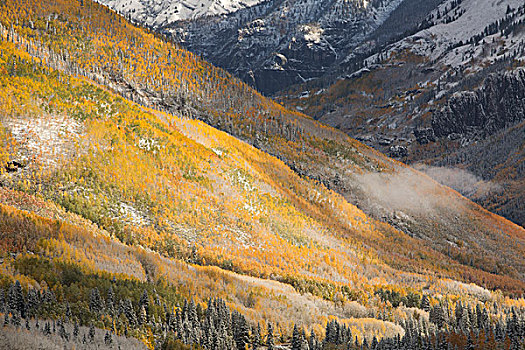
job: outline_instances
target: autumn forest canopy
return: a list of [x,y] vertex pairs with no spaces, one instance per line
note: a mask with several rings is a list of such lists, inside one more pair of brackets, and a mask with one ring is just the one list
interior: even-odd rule
[[483,208],[420,173],[299,112],[286,109],[229,74],[152,31],[137,26],[115,12],[91,0],[5,0],[0,3],[0,319],[0,343],[15,349],[31,348],[270,349],[525,349],[525,230]]

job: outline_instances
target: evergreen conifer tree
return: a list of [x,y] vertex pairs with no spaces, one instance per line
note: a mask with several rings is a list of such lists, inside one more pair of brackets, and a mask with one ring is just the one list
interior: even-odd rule
[[374,336],[372,342],[371,341],[371,345],[370,349],[375,350],[378,348],[378,342],[376,336]]
[[139,301],[139,309],[143,306],[145,310],[147,315],[149,315],[149,296],[147,290],[145,289],[142,294]]
[[145,325],[147,321],[147,314],[146,309],[144,305],[141,305],[140,308],[138,316],[138,321],[139,325]]
[[25,318],[25,303],[24,299],[23,292],[20,282],[18,280],[13,284],[12,284],[9,290],[8,297],[8,308],[13,314],[18,313],[18,317]]
[[110,332],[106,331],[104,339],[104,343],[108,346],[112,346],[111,345],[113,342],[112,336],[111,336]]
[[32,288],[28,291],[26,306],[26,312],[28,317],[30,317],[34,315],[36,310],[38,309],[41,303],[40,299],[40,295],[38,291],[36,289]]
[[433,323],[440,329],[445,326],[445,316],[444,311],[442,305],[438,304],[431,308],[429,315],[430,321]]
[[131,301],[128,297],[124,302],[122,306],[123,306],[123,310],[124,314],[128,320],[129,323],[131,327],[135,327],[138,322],[137,317]]
[[466,350],[474,350],[475,348],[474,343],[472,338],[472,334],[473,333],[469,332],[467,337],[467,341]]
[[73,334],[74,337],[77,338],[79,334],[79,327],[78,322],[75,321],[74,325]]
[[93,324],[90,324],[89,330],[88,337],[89,342],[92,343],[94,342],[95,334],[95,328]]
[[91,290],[90,297],[89,306],[91,311],[95,313],[101,313],[103,309],[103,301],[99,291],[96,287]]
[[46,322],[44,327],[43,330],[43,334],[46,335],[50,335],[51,333],[51,327],[49,322]]
[[237,344],[237,350],[244,350],[249,342],[250,341],[249,326],[245,318],[239,312],[234,312],[232,315],[232,325],[235,343]]
[[366,338],[367,337],[364,337],[363,342],[361,348],[364,349],[369,349],[368,342]]
[[420,306],[422,310],[427,311],[427,312],[430,311],[430,301],[427,295],[423,295]]
[[0,313],[6,312],[5,311],[5,298],[4,291],[1,287],[0,290]]
[[268,349],[269,350],[274,350],[275,345],[274,342],[273,327],[271,323],[268,323],[267,330],[267,336],[266,345]]
[[300,335],[300,350],[310,350],[309,347],[309,346],[305,333],[304,329],[302,329]]
[[112,287],[110,286],[108,290],[106,301],[106,307],[109,314],[113,316],[115,315],[115,297],[114,292]]
[[20,327],[21,323],[21,319],[20,314],[16,309],[15,311],[13,311],[11,319],[11,324],[16,327]]
[[292,338],[291,349],[294,350],[300,350],[301,344],[300,337],[300,333],[296,325],[294,325],[292,334]]
[[317,340],[315,334],[313,330],[311,330],[311,332],[309,340],[309,346],[310,350],[316,350],[317,348]]
[[260,324],[257,324],[257,327],[254,327],[252,330],[252,349],[256,349],[260,346],[261,342],[261,335]]
[[62,322],[60,322],[58,326],[58,335],[63,339],[67,341],[69,339],[69,335],[68,335]]
[[66,303],[66,308],[65,317],[66,317],[65,321],[68,322],[72,317],[72,313],[69,303],[70,302]]

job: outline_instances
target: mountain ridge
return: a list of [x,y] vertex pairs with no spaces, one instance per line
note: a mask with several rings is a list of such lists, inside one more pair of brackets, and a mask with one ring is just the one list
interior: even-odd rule
[[164,1],[132,0],[97,0],[97,2],[112,8],[125,16],[142,25],[154,28],[168,25],[176,21],[208,16],[224,15],[241,9],[259,4],[266,0],[245,0],[241,1],[235,0],[210,0],[206,1],[186,0],[181,0],[169,2]]
[[285,87],[321,76],[361,43],[363,39],[383,22],[389,14],[397,7],[401,0],[350,1],[330,0],[319,2],[308,1],[304,2],[280,1],[273,0],[235,12],[227,16],[176,22],[158,29],[189,49],[201,55],[212,63],[228,70],[266,94],[271,94]]

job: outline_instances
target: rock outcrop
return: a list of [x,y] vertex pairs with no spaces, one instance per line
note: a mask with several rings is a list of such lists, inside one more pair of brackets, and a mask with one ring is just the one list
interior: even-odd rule
[[493,74],[487,77],[480,88],[475,91],[465,91],[454,94],[444,108],[434,113],[432,120],[432,129],[435,137],[448,137],[455,134],[468,138],[484,138],[502,129],[525,119],[525,69],[521,68],[502,74]]

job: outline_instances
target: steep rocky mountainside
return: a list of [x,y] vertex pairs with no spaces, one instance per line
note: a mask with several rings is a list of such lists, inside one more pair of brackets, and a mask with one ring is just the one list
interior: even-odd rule
[[260,3],[264,0],[245,0],[241,1],[237,0],[177,0],[173,1],[159,0],[99,0],[96,1],[113,9],[119,13],[142,25],[154,28],[168,25],[176,21],[201,17],[227,14]]
[[322,76],[329,71],[363,43],[367,36],[380,26],[403,0],[375,0],[371,1],[351,0],[294,1],[288,0],[271,0],[256,6],[239,11],[225,17],[214,17],[191,21],[176,22],[158,29],[172,36],[190,50],[201,55],[212,63],[228,70],[264,93],[273,93],[291,85]]
[[520,68],[501,74],[493,74],[486,78],[479,89],[472,91],[463,91],[453,94],[448,100],[447,105],[433,114],[432,125],[433,138],[457,138],[463,136],[471,139],[482,138],[520,122],[525,119],[525,73],[525,69]]
[[197,2],[193,1],[133,0],[98,0],[103,4],[125,15],[138,24],[153,28],[168,35],[191,51],[203,56],[212,63],[226,69],[266,94],[272,94],[293,85],[320,77],[332,79],[340,70],[340,66],[354,67],[373,51],[378,51],[386,45],[417,31],[427,16],[444,0],[379,0],[367,1],[359,0],[287,1],[283,0],[217,1]]
[[428,134],[431,140],[447,140],[460,142],[460,147],[434,160],[434,164],[442,167],[459,166],[477,175],[482,179],[493,184],[488,191],[474,192],[471,196],[488,208],[499,214],[507,217],[525,227],[525,68],[520,68],[506,73],[490,75],[477,90],[459,92],[451,96],[445,106],[434,113]]
[[[525,94],[522,68],[525,51],[525,7],[522,2],[472,1],[444,1],[419,24],[421,30],[376,52],[372,52],[358,64],[342,66],[338,80],[319,81],[301,85],[282,94],[282,100],[326,123],[337,127],[389,155],[410,163],[424,163],[432,168],[419,166],[423,170],[494,211],[503,215],[522,225],[525,221],[523,202],[523,158],[523,103]],[[455,172],[455,177],[450,174],[449,167]]]

